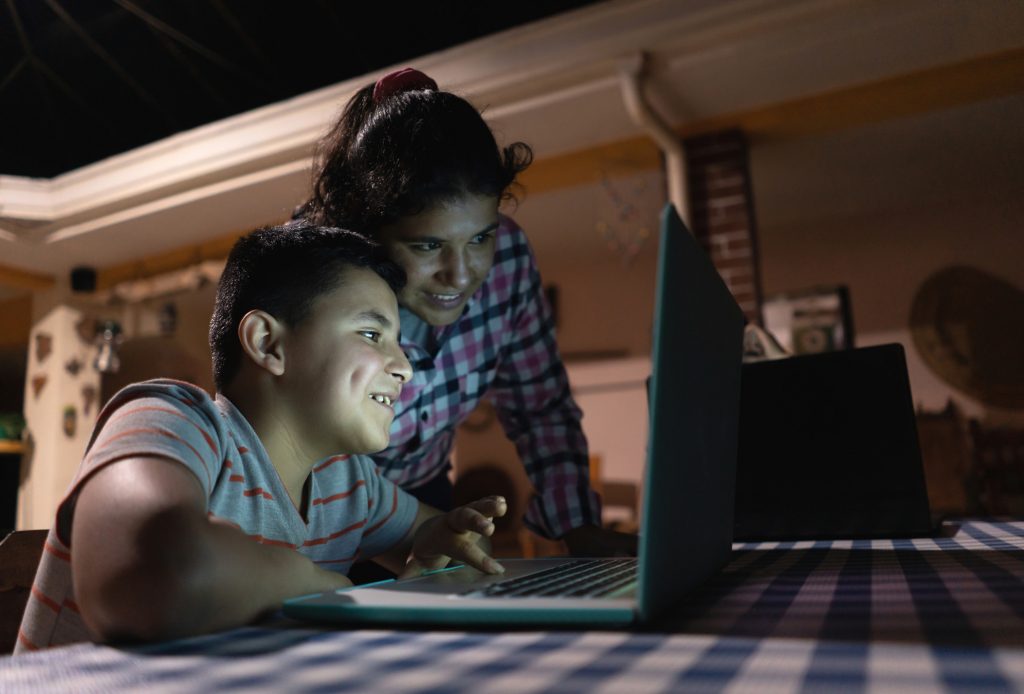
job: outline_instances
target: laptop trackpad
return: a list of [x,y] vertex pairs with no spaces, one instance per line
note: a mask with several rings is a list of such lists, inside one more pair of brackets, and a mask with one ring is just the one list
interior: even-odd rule
[[442,594],[466,592],[474,588],[480,588],[493,583],[551,568],[575,560],[568,558],[522,559],[499,559],[506,572],[498,575],[489,575],[467,566],[450,567],[418,577],[405,579],[394,582],[374,585],[373,588],[379,590],[425,592]]

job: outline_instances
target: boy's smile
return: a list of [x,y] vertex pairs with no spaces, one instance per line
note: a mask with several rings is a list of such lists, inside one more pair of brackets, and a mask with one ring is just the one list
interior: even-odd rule
[[309,316],[287,336],[285,377],[295,419],[303,440],[300,444],[312,453],[325,456],[340,453],[366,453],[379,451],[387,446],[394,409],[403,385],[411,376],[411,367],[399,345],[399,318],[395,295],[384,281],[370,269],[347,267],[338,288],[317,298]]
[[494,197],[467,194],[454,201],[402,219],[380,230],[379,238],[388,250],[390,257],[406,271],[408,282],[398,296],[402,304],[430,325],[439,326],[451,324],[460,316],[464,306],[484,281],[493,264],[496,230],[498,226],[497,201]]

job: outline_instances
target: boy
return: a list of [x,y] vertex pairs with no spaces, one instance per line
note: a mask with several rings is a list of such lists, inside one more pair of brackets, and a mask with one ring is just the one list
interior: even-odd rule
[[412,370],[400,346],[396,290],[405,282],[402,270],[382,257],[371,240],[343,230],[294,223],[254,232],[236,242],[221,278],[210,333],[217,398],[190,384],[167,380],[147,381],[121,390],[102,411],[76,479],[57,512],[27,606],[16,652],[84,640],[151,640],[178,637],[242,625],[277,607],[284,598],[351,585],[343,573],[356,558],[373,558],[391,570],[407,575],[457,559],[493,574],[503,570],[476,542],[493,531],[492,517],[506,513],[501,497],[485,498],[444,515],[423,505],[381,476],[368,457],[341,455],[375,452],[387,446],[393,408]]

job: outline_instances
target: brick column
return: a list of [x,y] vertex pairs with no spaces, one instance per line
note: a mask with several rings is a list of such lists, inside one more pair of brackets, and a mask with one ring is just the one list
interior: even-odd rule
[[732,130],[686,139],[685,143],[688,191],[692,231],[705,248],[748,319],[760,325],[762,296],[757,245],[756,224],[746,139],[740,130]]

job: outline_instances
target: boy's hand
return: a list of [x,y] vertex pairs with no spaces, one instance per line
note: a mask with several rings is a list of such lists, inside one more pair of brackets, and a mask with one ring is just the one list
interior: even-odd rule
[[489,496],[459,507],[447,513],[431,517],[421,524],[415,534],[410,555],[399,578],[414,577],[425,571],[443,568],[452,560],[460,561],[485,573],[498,574],[505,572],[502,566],[486,553],[479,543],[481,536],[490,536],[494,531],[493,518],[504,516],[507,511],[507,503],[502,496]]

